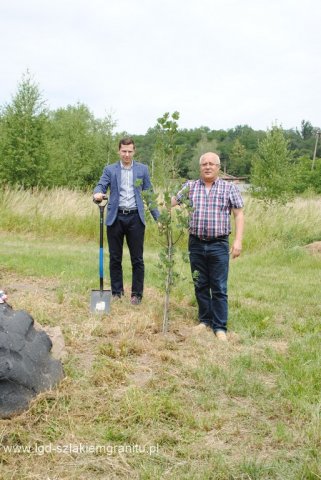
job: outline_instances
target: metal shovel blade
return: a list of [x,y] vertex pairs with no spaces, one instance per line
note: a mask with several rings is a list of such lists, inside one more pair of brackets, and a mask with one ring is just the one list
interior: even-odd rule
[[102,314],[109,313],[110,309],[111,295],[111,290],[92,290],[91,294],[90,309],[91,312],[97,314]]

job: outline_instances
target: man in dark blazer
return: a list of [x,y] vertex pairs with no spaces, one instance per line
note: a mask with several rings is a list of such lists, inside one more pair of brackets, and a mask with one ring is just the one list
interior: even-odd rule
[[[124,293],[122,263],[124,236],[129,249],[132,267],[132,279],[131,302],[134,306],[140,303],[143,295],[144,277],[144,268],[143,251],[145,224],[144,206],[141,192],[152,189],[148,168],[146,165],[134,161],[135,147],[134,141],[130,138],[123,138],[119,143],[119,151],[120,161],[106,166],[98,183],[94,190],[94,200],[100,203],[109,188],[110,194],[107,210],[106,222],[109,251],[109,262],[112,294],[114,298],[121,297]],[[158,208],[150,208],[153,218],[157,221],[159,214]]]

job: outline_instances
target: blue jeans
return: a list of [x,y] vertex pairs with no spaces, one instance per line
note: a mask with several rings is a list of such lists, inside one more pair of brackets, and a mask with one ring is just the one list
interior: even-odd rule
[[228,307],[227,285],[229,264],[229,245],[228,236],[215,239],[211,241],[203,241],[192,235],[189,236],[189,253],[191,269],[193,277],[196,297],[199,310],[199,320],[212,328],[215,331],[227,331]]

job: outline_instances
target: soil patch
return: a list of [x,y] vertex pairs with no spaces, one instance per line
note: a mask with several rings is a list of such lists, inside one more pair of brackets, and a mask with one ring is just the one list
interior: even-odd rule
[[312,254],[321,254],[321,241],[317,241],[315,242],[314,242],[305,246],[306,249]]

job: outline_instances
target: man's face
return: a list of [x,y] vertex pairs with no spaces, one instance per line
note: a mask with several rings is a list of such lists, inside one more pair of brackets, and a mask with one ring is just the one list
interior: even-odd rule
[[211,182],[215,180],[218,176],[220,167],[220,161],[218,156],[213,154],[209,155],[204,155],[200,163],[200,175],[204,182]]
[[135,152],[135,148],[133,144],[128,144],[130,145],[121,145],[120,149],[119,150],[119,155],[122,162],[124,166],[130,166],[132,162],[133,156]]

